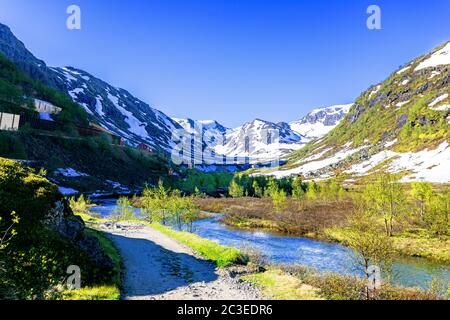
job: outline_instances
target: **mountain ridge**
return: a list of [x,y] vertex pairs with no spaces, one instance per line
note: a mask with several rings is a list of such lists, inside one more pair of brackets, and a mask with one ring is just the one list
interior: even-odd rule
[[146,103],[135,97],[125,89],[115,87],[85,71],[71,67],[50,67],[42,60],[36,58],[12,32],[8,26],[0,23],[0,52],[4,53],[6,57],[18,66],[27,75],[59,91],[66,93],[76,102],[81,105],[91,118],[112,132],[126,139],[130,144],[135,145],[142,143],[148,144],[155,148],[168,151],[172,148],[171,133],[174,129],[180,128],[178,124],[173,121],[162,112],[151,107]]
[[[190,134],[199,134],[199,129],[202,128],[203,134],[208,130],[212,129],[211,134],[214,138],[208,137],[206,141],[223,141],[223,143],[218,145],[214,148],[215,152],[230,157],[248,157],[265,161],[277,158],[284,158],[291,152],[299,149],[308,142],[314,139],[320,138],[335,127],[345,116],[349,111],[351,104],[349,105],[339,105],[328,107],[318,108],[309,113],[299,121],[289,123],[285,122],[273,122],[259,118],[249,121],[238,127],[234,128],[227,128],[215,120],[200,120],[173,118],[179,124]],[[263,137],[269,130],[276,130],[278,136],[272,141],[265,143]],[[245,142],[247,136],[250,140],[250,145],[246,151]],[[298,126],[298,124],[308,124],[308,131],[303,127]],[[314,119],[312,114],[317,114]]]

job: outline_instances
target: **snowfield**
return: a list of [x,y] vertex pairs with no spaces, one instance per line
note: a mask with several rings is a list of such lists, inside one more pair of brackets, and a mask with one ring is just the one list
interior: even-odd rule
[[[420,181],[438,183],[450,183],[450,147],[448,142],[443,142],[435,149],[431,150],[427,149],[417,152],[400,153],[387,149],[395,144],[398,140],[393,140],[385,144],[385,150],[374,155],[367,160],[356,164],[347,169],[345,173],[358,177],[367,175],[378,166],[386,162],[384,167],[388,172],[395,173],[408,173],[400,180],[404,182]],[[329,151],[328,149],[316,154],[302,160],[298,167],[287,170],[279,170],[271,172],[260,173],[269,176],[273,176],[277,178],[282,178],[297,175],[309,175],[334,164],[337,164],[346,158],[367,147],[366,146],[350,149],[349,143],[345,148],[333,155],[324,159],[316,160]],[[319,175],[319,179],[328,177],[332,174],[331,169],[329,173],[323,172]]]
[[119,98],[115,96],[108,92],[108,98],[119,111],[124,115],[125,119],[125,120],[129,126],[129,131],[143,138],[148,139],[149,137],[148,133],[146,129],[147,124],[140,121],[129,111],[120,105]]
[[308,174],[327,167],[331,165],[336,164],[340,162],[346,158],[358,152],[367,146],[362,146],[354,149],[350,149],[350,144],[347,144],[343,149],[339,151],[331,157],[320,160],[313,161],[305,163],[296,168],[287,170],[279,170],[265,174],[269,176],[274,176],[279,179],[280,178],[288,177],[294,175]]
[[450,42],[448,43],[447,43],[445,47],[431,55],[432,56],[421,63],[416,67],[415,71],[418,71],[426,68],[435,67],[441,65],[445,65],[450,64]]
[[429,107],[433,107],[442,101],[443,101],[449,97],[449,95],[448,94],[444,94],[442,95],[437,98],[432,102],[429,105]]

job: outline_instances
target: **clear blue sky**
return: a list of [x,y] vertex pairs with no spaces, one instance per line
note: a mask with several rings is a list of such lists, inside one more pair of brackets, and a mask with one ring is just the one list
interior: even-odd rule
[[[278,121],[295,121],[315,107],[351,102],[368,87],[384,79],[400,65],[450,39],[450,0],[337,0],[333,1],[317,0],[130,0],[126,1],[78,0],[0,0],[0,21],[10,26],[14,32],[34,54],[52,66],[70,65],[81,68],[117,86],[123,87],[138,97],[171,116],[199,119],[215,119],[227,126],[236,126],[256,118]],[[78,4],[82,10],[82,31],[70,31],[65,28],[66,9],[69,4]],[[382,10],[382,31],[371,31],[366,28],[366,9],[371,4],[378,4]]]

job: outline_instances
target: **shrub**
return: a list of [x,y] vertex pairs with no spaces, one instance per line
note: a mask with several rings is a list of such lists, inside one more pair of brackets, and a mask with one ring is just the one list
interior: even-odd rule
[[69,203],[71,208],[75,213],[80,214],[86,214],[92,205],[90,199],[86,199],[83,194],[78,197],[78,199],[72,196],[69,200]]
[[57,186],[49,182],[46,178],[36,175],[32,169],[23,166],[13,161],[0,158],[0,216],[4,218],[6,223],[10,222],[10,213],[14,211],[21,220],[20,228],[27,228],[38,221],[42,220],[53,206],[55,202],[62,199],[62,196],[59,192]]
[[121,197],[117,202],[117,206],[113,214],[113,215],[117,220],[121,220],[123,221],[127,220],[131,220],[135,217],[134,214],[134,210],[132,206],[131,201],[126,197]]

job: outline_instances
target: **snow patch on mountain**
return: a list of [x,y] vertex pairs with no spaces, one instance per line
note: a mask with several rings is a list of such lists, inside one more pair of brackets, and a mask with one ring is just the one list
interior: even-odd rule
[[443,101],[449,97],[449,94],[445,93],[447,94],[444,94],[438,97],[432,102],[429,105],[429,107],[433,107],[439,103]]
[[367,174],[372,170],[384,162],[389,161],[386,165],[386,170],[391,173],[410,172],[402,180],[403,182],[420,181],[424,181],[438,183],[445,183],[450,181],[450,170],[447,169],[450,162],[450,150],[448,142],[444,142],[433,150],[426,149],[419,152],[400,153],[389,150],[383,151],[374,155],[368,160],[353,166],[345,172],[362,176]]
[[[338,163],[350,156],[358,152],[367,146],[362,146],[355,148],[351,148],[351,143],[345,145],[342,149],[338,151],[333,155],[329,157],[319,160],[310,161],[300,165],[295,168],[287,170],[279,170],[267,173],[265,174],[273,177],[280,178],[289,177],[293,175],[306,175],[317,171]],[[322,174],[322,177],[328,177],[328,174]]]
[[416,67],[415,71],[418,71],[426,68],[435,67],[441,65],[446,65],[450,64],[450,42],[448,42],[443,48],[435,52],[427,59],[422,62]]

